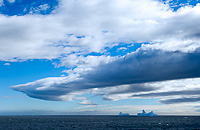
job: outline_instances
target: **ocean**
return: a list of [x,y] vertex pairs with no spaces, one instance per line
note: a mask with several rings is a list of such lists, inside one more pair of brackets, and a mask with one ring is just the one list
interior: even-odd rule
[[142,117],[132,116],[128,117],[110,116],[0,116],[0,130],[78,130],[76,129],[85,130],[138,130],[136,129],[145,130],[191,130],[200,130],[200,116],[168,116],[146,117]]

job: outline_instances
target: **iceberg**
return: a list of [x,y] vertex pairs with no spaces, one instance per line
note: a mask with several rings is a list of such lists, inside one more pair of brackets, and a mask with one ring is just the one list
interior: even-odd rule
[[120,116],[131,116],[127,113],[124,113],[120,112],[119,115]]
[[142,113],[137,113],[137,116],[156,116],[158,115],[152,112],[154,111],[152,111],[148,113],[146,113],[143,109]]

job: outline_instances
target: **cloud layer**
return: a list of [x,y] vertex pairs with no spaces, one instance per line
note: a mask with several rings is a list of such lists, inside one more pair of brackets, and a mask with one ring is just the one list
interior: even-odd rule
[[[0,61],[21,61],[33,59],[58,59],[59,63],[54,63],[57,67],[64,66],[67,68],[63,72],[68,73],[66,77],[57,77],[47,78],[20,85],[12,86],[13,89],[25,93],[30,97],[48,100],[73,100],[84,94],[91,93],[102,96],[106,100],[115,100],[131,98],[152,98],[161,97],[160,102],[164,104],[194,101],[198,101],[197,93],[195,90],[199,91],[191,80],[189,85],[176,86],[191,79],[200,77],[200,61],[198,60],[200,57],[200,28],[200,5],[192,6],[184,6],[175,11],[169,5],[159,1],[151,0],[93,0],[92,2],[88,0],[66,0],[60,2],[59,6],[50,15],[31,14],[20,16],[15,16],[9,17],[4,15],[0,15],[0,46]],[[141,43],[149,43],[144,45],[136,51],[124,56],[111,57],[106,52],[107,48],[111,48],[120,44]],[[178,81],[164,88],[170,80]],[[84,101],[79,104],[94,104],[89,101]],[[92,55],[92,53],[99,53],[100,55]],[[118,50],[123,49],[127,49],[119,47]],[[199,83],[199,79],[194,80]],[[168,98],[173,95],[172,99]],[[49,6],[45,5],[46,9]]]
[[[168,5],[158,1],[146,0],[137,0],[133,1],[129,0],[122,1],[118,0],[103,1],[97,0],[90,2],[79,0],[75,1],[68,0],[60,2],[59,8],[55,9],[53,13],[49,15],[41,15],[37,14],[33,15],[16,16],[8,17],[0,14],[1,21],[0,24],[1,29],[0,34],[0,39],[1,47],[0,60],[11,60],[45,59],[56,59],[63,56],[67,56],[74,52],[79,53],[98,52],[103,51],[104,48],[119,44],[120,42],[129,43],[133,41],[136,42],[150,42],[157,43],[157,42],[166,44],[174,50],[179,49],[187,51],[188,50],[194,50],[199,44],[197,43],[199,34],[199,28],[195,28],[199,26],[199,5],[193,7],[187,6],[180,9],[176,12],[172,12],[171,8]],[[175,43],[179,43],[181,44],[171,45]],[[188,41],[190,43],[184,43]],[[186,50],[185,45],[188,49]],[[81,38],[80,36],[85,36]]]
[[[91,93],[103,95],[105,100],[117,100],[121,98],[111,98],[110,96],[122,94],[122,100],[123,98],[123,94],[127,94],[130,96],[124,96],[127,98],[131,98],[138,97],[146,98],[157,97],[174,96],[191,95],[189,96],[197,95],[199,90],[191,90],[190,86],[187,86],[187,90],[179,91],[186,86],[185,84],[181,87],[176,87],[182,82],[178,82],[172,83],[169,87],[170,89],[165,88],[163,84],[159,85],[154,84],[153,82],[170,82],[167,80],[174,80],[181,79],[186,82],[188,78],[195,78],[200,76],[200,68],[199,70],[200,63],[198,60],[200,57],[200,53],[197,48],[196,52],[188,53],[183,53],[178,51],[173,53],[159,50],[143,50],[141,49],[136,52],[128,55],[123,58],[116,60],[112,62],[100,65],[94,69],[80,75],[72,78],[66,77],[47,79],[40,80],[30,83],[23,85],[19,85],[11,87],[16,90],[21,91],[32,97],[49,100],[71,100],[77,96],[75,95],[81,95],[85,93]],[[173,92],[173,88],[177,88],[179,89]],[[158,92],[158,90],[165,90],[165,92]],[[144,92],[151,92],[153,93],[141,94]],[[140,94],[131,96],[132,92],[133,93]],[[105,88],[109,88],[106,90],[100,90]],[[159,102],[165,103],[163,100]],[[192,80],[190,83],[193,84]]]

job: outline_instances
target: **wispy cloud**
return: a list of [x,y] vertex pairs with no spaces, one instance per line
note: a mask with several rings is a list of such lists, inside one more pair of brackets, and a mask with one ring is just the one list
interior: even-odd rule
[[[129,114],[134,115],[135,115],[139,112],[141,112],[141,110],[152,111],[152,110],[156,113],[160,115],[192,115],[199,114],[198,109],[199,111],[199,109],[195,107],[199,105],[199,103],[183,103],[181,104],[172,104],[154,105],[121,105],[115,106],[111,105],[103,106],[91,107],[82,106],[85,108],[81,108],[79,109],[88,110],[96,110],[104,114],[108,114],[115,115],[119,113],[121,111],[125,112],[129,112]],[[195,109],[196,111],[193,110]]]
[[170,99],[162,100],[158,101],[165,104],[172,104],[181,103],[194,102],[199,102],[200,101],[200,97],[181,97],[183,98]]
[[17,98],[23,98],[28,96],[24,95],[11,95],[13,96],[10,95],[8,96],[4,96],[0,97],[0,98],[4,99]]
[[6,63],[3,65],[7,66],[12,65],[10,63]]
[[14,3],[16,1],[14,0],[8,0],[10,4],[11,3]]
[[78,103],[78,104],[85,105],[97,105],[97,104],[92,102],[88,100],[83,100],[83,101]]

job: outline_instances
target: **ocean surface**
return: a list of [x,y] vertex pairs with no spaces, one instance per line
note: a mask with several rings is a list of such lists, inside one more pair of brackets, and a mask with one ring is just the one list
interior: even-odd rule
[[69,130],[74,130],[78,129],[83,130],[130,130],[139,129],[144,130],[142,129],[151,130],[168,130],[166,129],[173,130],[200,130],[200,116],[168,116],[146,117],[142,117],[132,116],[128,117],[110,116],[0,116],[0,130]]

